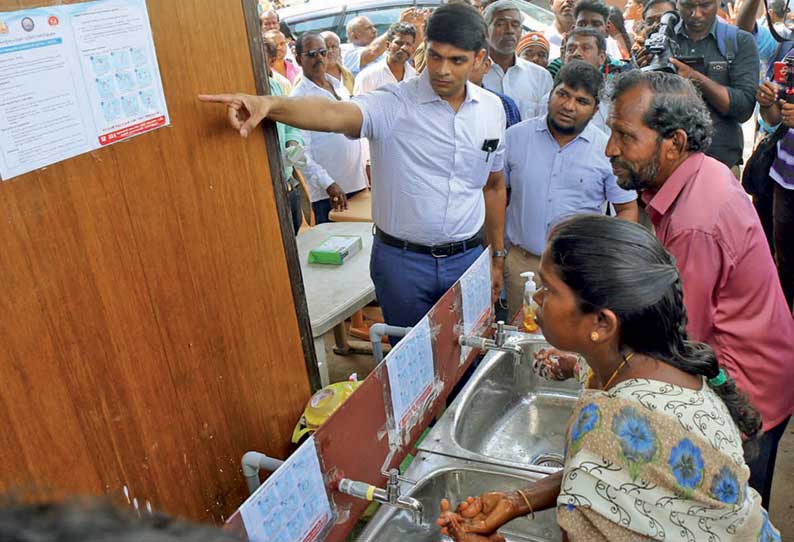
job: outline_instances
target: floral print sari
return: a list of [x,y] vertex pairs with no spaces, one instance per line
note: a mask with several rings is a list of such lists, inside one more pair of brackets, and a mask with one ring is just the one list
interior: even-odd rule
[[575,407],[567,432],[564,475],[558,500],[558,521],[571,542],[675,541],[700,542],[752,541],[771,542],[780,540],[780,535],[769,521],[758,494],[748,486],[749,470],[744,461],[741,436],[724,403],[704,382],[700,390],[692,390],[654,380],[635,379],[621,382],[608,391],[585,389]]

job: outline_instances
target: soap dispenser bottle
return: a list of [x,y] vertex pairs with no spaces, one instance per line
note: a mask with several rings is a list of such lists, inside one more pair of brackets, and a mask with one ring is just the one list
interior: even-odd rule
[[538,307],[533,297],[536,292],[536,285],[534,281],[534,272],[524,272],[519,276],[526,278],[526,281],[523,294],[523,327],[526,332],[535,333],[538,331],[538,326],[535,320],[536,312]]

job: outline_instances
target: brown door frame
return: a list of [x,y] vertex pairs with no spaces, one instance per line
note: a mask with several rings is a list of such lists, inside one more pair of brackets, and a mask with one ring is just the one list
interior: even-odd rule
[[[322,387],[314,347],[309,314],[306,299],[297,247],[292,225],[291,212],[287,204],[286,183],[284,178],[281,154],[275,123],[267,119],[262,125],[268,159],[285,255],[291,281],[292,293],[310,386],[313,392]],[[256,0],[242,0],[257,93],[262,96],[270,94],[269,86],[265,84],[267,72]]]

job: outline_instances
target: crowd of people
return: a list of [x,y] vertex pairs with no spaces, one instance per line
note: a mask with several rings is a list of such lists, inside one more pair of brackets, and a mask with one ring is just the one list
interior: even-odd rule
[[[763,44],[771,30],[747,14],[758,7],[757,0],[747,0],[727,16],[716,0],[631,0],[623,13],[596,0],[553,0],[554,24],[528,32],[513,0],[472,3],[456,0],[433,10],[409,9],[381,36],[367,17],[356,17],[346,26],[347,44],[332,32],[301,34],[290,51],[276,11],[265,12],[261,20],[272,95],[202,95],[202,100],[226,105],[231,125],[246,138],[265,117],[277,123],[296,232],[302,221],[296,177],[305,177],[317,224],[359,192],[371,188],[374,235],[370,273],[387,324],[414,326],[490,244],[494,298],[505,297],[510,314],[521,308],[524,271],[539,272],[539,322],[549,343],[579,356],[557,352],[555,375],[581,375],[586,389],[573,415],[563,471],[519,492],[482,495],[445,511],[439,523],[459,540],[498,539],[497,529],[512,518],[555,506],[570,540],[668,540],[714,534],[719,540],[780,539],[766,516],[778,443],[794,408],[786,383],[794,376],[793,251],[794,130],[781,139],[765,190],[751,201],[738,180],[745,148],[741,125],[758,113],[761,133],[794,126],[794,105],[786,102],[761,65],[785,58],[789,51]],[[670,10],[678,15],[668,37],[676,44],[665,71],[644,70],[659,60],[643,46]],[[593,457],[605,457],[601,470],[592,468]]]

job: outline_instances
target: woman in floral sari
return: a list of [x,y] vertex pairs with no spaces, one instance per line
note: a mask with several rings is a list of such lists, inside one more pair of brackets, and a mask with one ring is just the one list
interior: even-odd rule
[[[513,519],[554,507],[565,538],[571,541],[768,541],[781,540],[762,507],[759,495],[748,486],[749,471],[743,457],[742,439],[755,439],[761,427],[760,416],[719,365],[711,347],[687,340],[682,284],[673,260],[650,232],[636,224],[604,217],[584,216],[567,221],[553,230],[540,264],[542,287],[535,296],[540,309],[537,318],[548,343],[561,350],[543,353],[537,363],[548,378],[579,376],[585,385],[568,425],[564,468],[524,489],[509,493],[494,492],[467,499],[453,512],[445,499],[438,524],[459,542],[502,540],[496,530]],[[580,353],[579,363],[560,351]]]

